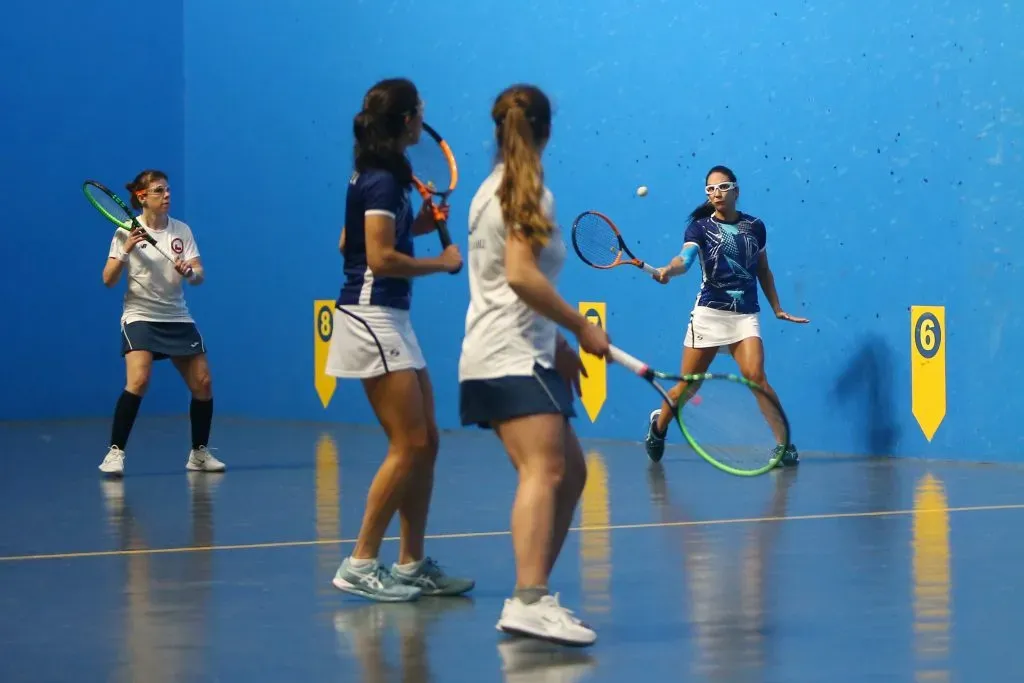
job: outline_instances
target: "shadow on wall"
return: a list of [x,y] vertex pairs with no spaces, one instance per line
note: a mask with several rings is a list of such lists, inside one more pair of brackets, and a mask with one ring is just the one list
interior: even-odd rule
[[[893,379],[893,353],[887,344],[878,335],[870,335],[862,340],[850,363],[836,379],[832,392],[833,399],[850,410],[849,415],[854,427],[863,440],[858,446],[866,450],[869,455],[892,455],[900,436],[900,429],[895,420],[895,407]],[[861,412],[854,410],[859,402],[863,407]]]

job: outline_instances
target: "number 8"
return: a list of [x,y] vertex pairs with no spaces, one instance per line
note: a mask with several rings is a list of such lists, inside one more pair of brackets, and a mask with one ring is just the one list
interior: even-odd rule
[[321,340],[326,342],[331,338],[333,330],[333,319],[331,311],[326,306],[320,309],[319,318],[319,333]]

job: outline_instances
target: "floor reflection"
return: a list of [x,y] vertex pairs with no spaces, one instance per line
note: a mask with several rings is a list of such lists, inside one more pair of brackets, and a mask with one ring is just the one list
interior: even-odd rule
[[916,661],[916,680],[920,683],[946,683],[950,680],[949,663],[952,613],[951,594],[951,559],[948,503],[942,481],[928,472],[920,478],[915,494],[912,549],[913,553],[913,594],[914,634]]
[[[218,429],[239,464],[224,476],[182,472],[178,447],[188,421],[144,421],[134,452],[142,454],[122,481],[100,481],[78,445],[108,438],[108,424],[0,426],[0,438],[48,463],[47,469],[8,467],[0,512],[0,681],[206,682],[325,681],[633,683],[633,679],[731,683],[800,683],[829,680],[941,683],[958,680],[1011,681],[1024,660],[1015,638],[1021,610],[1016,569],[1024,552],[1015,524],[1024,514],[1024,467],[963,465],[898,459],[810,457],[799,467],[748,479],[724,476],[681,447],[652,467],[637,444],[590,442],[586,450],[590,476],[554,582],[566,602],[600,634],[596,646],[580,650],[500,634],[493,627],[514,577],[508,518],[515,476],[493,435],[448,435],[429,520],[430,551],[479,582],[469,598],[423,600],[410,605],[379,605],[341,595],[329,582],[343,554],[349,551],[386,441],[374,430],[224,421]],[[393,560],[398,519],[389,527],[385,559]]]
[[343,559],[340,543],[334,542],[341,538],[341,473],[339,449],[336,441],[330,433],[325,432],[320,435],[315,447],[314,464],[315,529],[316,537],[319,542],[316,548],[316,565],[314,573],[314,579],[317,592],[321,595],[330,595],[337,592],[329,582]]
[[597,627],[610,620],[612,605],[610,585],[612,572],[611,557],[611,521],[608,468],[599,451],[590,451],[586,457],[588,470],[587,481],[579,506],[581,586],[584,598],[582,609],[588,622]]
[[378,604],[358,604],[334,611],[333,626],[338,639],[339,657],[346,668],[358,661],[361,683],[389,683],[396,680],[405,683],[427,683],[444,680],[444,676],[435,677],[428,653],[428,638],[432,628],[438,625],[446,613],[468,610],[473,607],[473,599],[468,597],[423,598],[411,603]]
[[564,647],[529,638],[517,638],[504,640],[498,644],[498,651],[502,661],[503,680],[507,683],[576,683],[597,666],[597,660],[591,651]]
[[[154,683],[197,679],[204,673],[208,634],[207,630],[208,604],[211,595],[213,553],[203,550],[163,556],[132,552],[123,556],[124,580],[123,634],[112,680],[128,683],[143,681]],[[126,479],[118,481],[105,480],[100,483],[107,514],[108,527],[120,551],[147,550],[146,530],[141,520],[146,514],[136,515],[136,506],[144,511],[147,503],[133,500],[130,494],[131,481]],[[189,498],[190,548],[210,548],[214,542],[213,495],[223,474],[189,472],[183,481],[187,483]]]
[[[681,539],[682,545],[668,544],[678,549],[689,594],[690,618],[696,654],[691,661],[691,674],[711,680],[733,683],[765,681],[766,652],[770,649],[771,627],[765,592],[770,583],[773,546],[781,527],[779,522],[762,522],[743,525],[743,538],[738,544],[733,540],[721,540],[718,536],[738,530],[714,526],[680,525],[666,528],[666,532]],[[673,499],[663,466],[653,462],[647,471],[651,497],[661,521],[666,523],[696,521],[684,505]],[[799,469],[789,468],[769,473],[774,479],[771,499],[761,516],[771,518],[785,517],[787,510],[788,496]]]

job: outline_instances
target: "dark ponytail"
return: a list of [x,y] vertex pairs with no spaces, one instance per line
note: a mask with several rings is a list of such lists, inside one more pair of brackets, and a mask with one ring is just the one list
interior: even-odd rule
[[415,116],[419,105],[419,96],[415,85],[407,79],[387,79],[376,84],[369,90],[364,98],[362,110],[353,118],[354,149],[353,153],[355,170],[362,172],[373,169],[384,169],[394,175],[399,184],[407,188],[412,185],[412,167],[404,152],[403,139],[407,132],[409,117]]
[[689,217],[690,222],[710,217],[714,213],[715,209],[711,202],[705,201],[694,209],[690,214]]
[[[690,222],[707,218],[713,215],[715,211],[714,207],[707,199],[699,205],[690,213],[689,218]],[[708,171],[705,177],[706,185],[711,175],[717,172],[726,175],[731,182],[738,182],[735,173],[727,167],[722,165],[717,165]]]

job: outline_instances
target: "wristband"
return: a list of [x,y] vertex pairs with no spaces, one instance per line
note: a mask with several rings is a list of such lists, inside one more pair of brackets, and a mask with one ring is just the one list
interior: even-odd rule
[[697,256],[698,248],[692,244],[685,244],[679,255],[683,262],[685,269],[689,270]]

